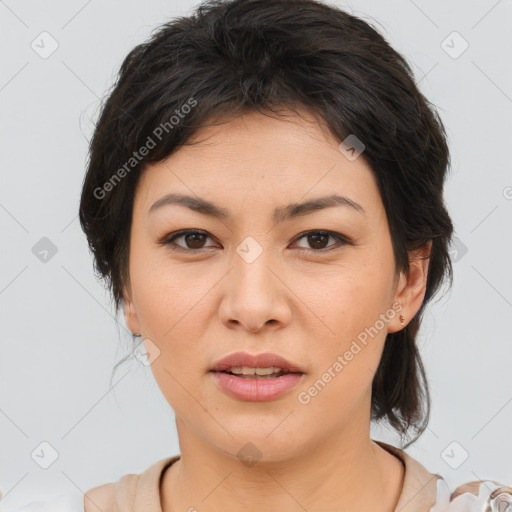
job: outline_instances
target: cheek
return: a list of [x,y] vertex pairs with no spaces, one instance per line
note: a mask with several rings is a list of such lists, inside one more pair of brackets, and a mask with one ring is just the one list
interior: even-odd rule
[[141,330],[156,348],[158,356],[151,365],[151,369],[160,388],[169,401],[179,399],[182,393],[180,384],[190,388],[192,382],[202,368],[204,357],[198,342],[202,339],[202,331],[207,327],[206,310],[208,302],[208,291],[214,284],[208,284],[211,279],[202,280],[182,271],[177,267],[171,270],[169,265],[153,256],[154,262],[149,255],[145,258],[141,255],[132,259],[131,279],[134,292],[137,313]]
[[197,389],[199,377],[204,370],[204,349],[201,345],[201,341],[204,337],[203,333],[207,322],[205,318],[205,287],[188,282],[148,273],[147,278],[140,282],[137,307],[142,329],[145,334],[157,348],[158,356],[151,365],[151,370],[162,394],[177,414],[186,415],[192,410],[194,414],[202,414],[201,408],[195,410],[195,403],[190,396],[199,396]]
[[320,317],[325,325],[325,331],[331,339],[337,340],[342,344],[346,342],[348,337],[356,336],[366,328],[374,325],[380,314],[385,312],[388,307],[390,285],[385,271],[377,265],[366,265],[362,263],[335,269],[326,276],[323,276],[320,283],[315,279],[303,279],[300,286],[301,296],[310,309]]
[[311,418],[331,416],[338,426],[354,415],[366,398],[380,360],[387,332],[378,316],[385,311],[380,300],[360,283],[352,282],[352,286],[346,286],[336,295],[323,295],[322,299],[325,306],[323,319],[330,329],[327,336],[316,336],[311,343],[312,350],[311,359],[315,361],[315,369],[298,392],[297,402],[306,408],[302,411]]
[[211,280],[211,276],[200,276],[195,270],[190,268],[191,263],[178,264],[172,262],[164,247],[135,250],[130,269],[136,302],[137,312],[142,327],[158,339],[164,341],[171,338],[185,326],[190,324],[197,314],[197,307],[213,283],[208,284]]
[[[321,392],[322,397],[315,401],[328,406],[337,404],[343,396],[347,407],[365,393],[369,387],[379,363],[387,333],[386,321],[381,318],[390,320],[388,280],[382,269],[377,264],[373,266],[360,265],[336,272],[324,280],[321,288],[303,283],[301,290],[307,295],[305,301],[314,313],[318,312],[323,324],[322,336],[311,333],[311,347],[315,349],[312,357],[316,362],[316,372],[307,383],[315,382],[319,378],[317,389],[326,389]],[[309,325],[319,325],[318,319],[312,317],[305,321]],[[372,267],[372,272],[367,271]]]

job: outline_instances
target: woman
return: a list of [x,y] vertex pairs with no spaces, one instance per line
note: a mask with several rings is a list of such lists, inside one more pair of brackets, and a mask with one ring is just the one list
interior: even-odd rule
[[[84,497],[84,511],[196,511],[266,510],[307,511],[345,510],[393,512],[512,510],[512,488],[495,481],[471,481],[451,492],[441,475],[433,474],[403,451],[425,431],[429,416],[429,392],[416,341],[424,309],[452,271],[448,250],[454,228],[443,201],[443,186],[450,159],[442,120],[417,88],[409,65],[368,23],[339,9],[313,0],[233,0],[203,3],[194,14],[167,22],[145,43],[133,49],[123,63],[117,83],[103,107],[90,147],[90,158],[81,196],[80,219],[101,276],[107,280],[118,312],[121,308],[136,343],[135,356],[149,364],[159,387],[175,414],[181,454],[160,460],[146,470],[88,490]],[[401,448],[370,439],[370,421],[387,422],[407,443]]]

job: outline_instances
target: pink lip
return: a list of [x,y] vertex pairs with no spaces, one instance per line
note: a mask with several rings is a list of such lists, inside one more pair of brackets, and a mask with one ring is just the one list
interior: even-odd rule
[[268,401],[279,397],[285,394],[298,384],[300,380],[304,377],[304,373],[289,373],[279,377],[262,379],[260,378],[245,378],[222,372],[214,372],[213,374],[222,390],[232,397],[242,400],[249,401]]
[[[275,399],[287,393],[301,381],[305,373],[297,364],[293,363],[274,353],[265,353],[254,355],[244,352],[236,352],[222,358],[215,363],[210,371],[215,377],[217,383],[224,392],[237,399],[249,401],[266,401]],[[268,378],[247,378],[227,373],[230,368],[243,366],[258,368],[274,367],[284,369],[287,373],[278,377]]]
[[255,355],[252,355],[246,352],[236,352],[224,357],[219,360],[212,366],[211,371],[218,371],[222,372],[234,367],[240,367],[245,366],[255,368],[275,367],[280,368],[289,372],[293,372],[304,373],[304,370],[297,365],[288,361],[279,355],[272,353],[263,353]]

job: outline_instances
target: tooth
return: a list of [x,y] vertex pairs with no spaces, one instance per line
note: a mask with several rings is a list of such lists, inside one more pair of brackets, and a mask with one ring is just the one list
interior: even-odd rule
[[266,375],[270,375],[274,373],[279,373],[281,370],[281,368],[273,367],[260,368],[244,367],[235,367],[228,369],[231,373],[239,375],[262,375],[262,376]]
[[234,374],[242,374],[242,368],[236,367],[238,368],[230,368],[228,371]]
[[273,366],[268,368],[256,368],[255,371],[257,375],[270,375],[274,373],[275,373]]

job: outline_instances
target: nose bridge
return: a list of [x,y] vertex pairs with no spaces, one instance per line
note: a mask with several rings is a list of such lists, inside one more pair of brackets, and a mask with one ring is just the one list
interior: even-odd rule
[[223,312],[224,320],[236,320],[250,330],[257,330],[270,320],[284,321],[287,317],[286,312],[286,298],[282,295],[286,289],[275,274],[280,273],[277,269],[278,265],[271,250],[252,237],[247,237],[238,246],[232,260],[231,271],[228,278],[229,284],[223,299],[224,303]]
[[[249,236],[240,243],[236,250],[236,254],[233,259],[234,268],[231,274],[234,282],[234,287],[233,291],[241,298],[251,298],[255,304],[258,300],[266,300],[263,296],[269,293],[270,289],[276,283],[272,283],[272,273],[268,268],[276,265],[272,260],[272,256],[270,248],[257,241],[254,237]],[[267,300],[271,297],[266,297]]]

